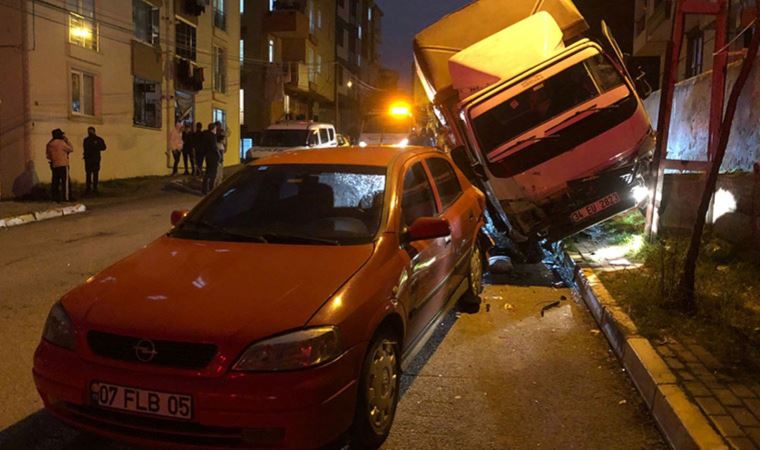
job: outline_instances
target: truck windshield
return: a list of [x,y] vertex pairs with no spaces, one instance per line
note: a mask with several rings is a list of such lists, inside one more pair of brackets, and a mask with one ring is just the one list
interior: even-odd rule
[[537,127],[549,120],[624,84],[624,78],[604,55],[597,55],[572,66],[491,109],[473,119],[473,128],[483,153],[486,154]]
[[328,245],[351,245],[371,242],[378,231],[383,211],[386,176],[384,167],[341,165],[296,165],[249,166],[234,175],[215,191],[195,209],[171,232],[170,236],[187,239],[216,241],[253,242],[267,244]]
[[309,130],[292,129],[294,130],[276,129],[274,130],[267,130],[263,132],[258,146],[263,147],[301,147],[306,146],[309,133]]

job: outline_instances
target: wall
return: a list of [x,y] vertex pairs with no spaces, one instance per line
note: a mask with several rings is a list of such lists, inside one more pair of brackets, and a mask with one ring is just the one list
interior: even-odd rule
[[[668,146],[668,159],[705,160],[707,156],[707,144],[709,124],[711,73],[707,73],[682,82],[677,85],[674,98],[671,131]],[[760,104],[760,64],[756,64],[752,72],[739,103],[722,169],[724,171],[751,171],[754,164],[760,160],[760,110],[755,105]],[[653,124],[657,124],[660,99],[659,90],[644,102],[652,118]],[[740,64],[732,64],[729,68],[729,93],[740,68]]]
[[0,59],[4,67],[0,71],[0,197],[11,197],[15,186],[21,190],[34,182],[34,171],[25,172],[27,158],[24,138],[25,114],[25,97],[26,87],[23,68],[24,61],[22,15],[24,0],[15,0],[10,2],[0,3]]
[[[713,228],[717,236],[738,245],[751,245],[760,249],[760,174],[751,173],[721,175],[718,181],[713,209]],[[696,205],[699,203],[704,186],[704,176],[692,174],[666,175],[663,191],[661,226],[666,229],[691,230],[696,216]]]

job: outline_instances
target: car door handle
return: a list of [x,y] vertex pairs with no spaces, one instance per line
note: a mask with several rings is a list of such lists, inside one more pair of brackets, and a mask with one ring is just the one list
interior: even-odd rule
[[446,236],[444,240],[446,245],[450,245],[452,241],[452,240],[451,236]]

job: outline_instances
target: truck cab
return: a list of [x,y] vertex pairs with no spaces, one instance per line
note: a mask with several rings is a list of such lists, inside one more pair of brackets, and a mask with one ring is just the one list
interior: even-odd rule
[[[488,195],[493,213],[499,215],[516,241],[560,240],[636,206],[638,200],[634,194],[644,183],[654,145],[654,137],[649,118],[609,30],[604,27],[607,42],[598,43],[584,37],[580,30],[577,11],[570,1],[542,2],[549,10],[531,10],[527,16],[451,52],[446,61],[448,78],[436,77],[431,67],[437,64],[439,76],[442,68],[440,50],[434,53],[417,42],[415,48],[419,74],[438,111],[439,117],[449,130],[459,151],[464,151],[480,186]],[[463,15],[445,18],[449,23],[478,16],[463,10]],[[482,0],[467,8],[487,6],[489,1]]]

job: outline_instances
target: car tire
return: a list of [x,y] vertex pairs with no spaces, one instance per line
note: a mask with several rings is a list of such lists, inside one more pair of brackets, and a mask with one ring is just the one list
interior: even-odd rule
[[388,328],[382,328],[375,335],[370,344],[363,363],[357,398],[356,412],[350,435],[350,448],[373,450],[379,448],[388,437],[395,414],[400,393],[401,361],[400,343],[398,337]]
[[461,299],[462,303],[475,305],[480,304],[481,300],[480,296],[483,291],[483,277],[487,262],[486,264],[480,245],[474,245],[469,258],[467,278],[467,289]]

